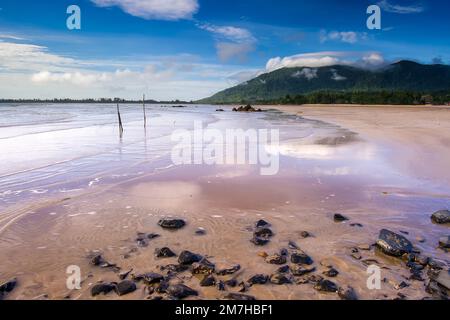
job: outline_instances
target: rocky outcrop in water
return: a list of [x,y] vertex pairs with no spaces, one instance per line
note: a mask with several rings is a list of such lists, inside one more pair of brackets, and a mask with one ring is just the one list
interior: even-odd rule
[[158,225],[166,229],[180,229],[184,227],[186,223],[185,222],[184,220],[180,219],[170,219],[167,218],[159,220]]
[[389,255],[396,256],[400,256],[406,253],[410,253],[412,251],[413,247],[410,241],[403,236],[395,233],[386,229],[380,231],[378,239],[376,242],[377,246],[385,253]]
[[183,265],[190,265],[196,262],[200,262],[201,261],[203,257],[201,255],[193,253],[189,251],[185,250],[180,253],[178,260],[179,263]]
[[0,300],[4,300],[2,299],[9,293],[13,291],[17,284],[17,280],[18,279],[14,278],[10,280],[9,280],[4,283],[0,284]]
[[431,217],[432,221],[438,224],[450,224],[450,211],[448,210],[441,210],[434,212]]
[[195,290],[185,285],[181,284],[173,284],[175,285],[170,285],[167,289],[167,293],[171,296],[178,299],[183,299],[190,296],[197,296],[198,294],[199,293]]
[[235,112],[262,112],[262,110],[260,109],[256,109],[250,105],[249,104],[245,106],[241,106],[236,108],[231,109]]

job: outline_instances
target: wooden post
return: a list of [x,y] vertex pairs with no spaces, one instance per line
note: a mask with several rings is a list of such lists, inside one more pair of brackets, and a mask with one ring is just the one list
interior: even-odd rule
[[119,127],[120,137],[122,137],[123,133],[123,128],[120,112],[119,105],[117,102],[117,111],[118,117]]
[[146,128],[146,122],[147,124],[146,116],[145,101],[145,94],[143,94],[143,107],[144,123],[144,128]]

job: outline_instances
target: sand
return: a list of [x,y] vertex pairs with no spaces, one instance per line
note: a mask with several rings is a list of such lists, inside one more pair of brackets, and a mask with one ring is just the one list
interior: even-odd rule
[[450,158],[450,106],[396,106],[392,105],[386,106],[330,105],[303,105],[301,106],[271,106],[280,110],[300,115],[307,118],[321,120],[344,127],[356,132],[365,139],[372,142],[387,145],[392,153],[390,159],[399,169],[404,170],[409,174],[419,176],[424,179],[437,180],[448,186],[450,182],[450,171],[444,170]]
[[[272,274],[279,266],[269,264],[259,255],[263,252],[274,254],[287,247],[291,240],[313,258],[317,276],[327,270],[326,265],[333,265],[339,272],[338,277],[329,279],[341,286],[352,285],[360,299],[395,299],[399,292],[394,286],[404,280],[410,285],[400,291],[410,298],[430,297],[421,281],[407,280],[409,272],[399,259],[388,257],[374,249],[358,251],[359,257],[351,254],[358,245],[370,246],[376,241],[379,230],[383,228],[408,233],[407,237],[425,254],[448,263],[449,254],[437,248],[438,237],[448,234],[448,227],[431,224],[430,215],[436,210],[450,207],[450,176],[446,159],[450,159],[448,137],[450,122],[450,109],[433,107],[299,106],[276,106],[281,110],[318,121],[318,128],[328,126],[333,133],[324,138],[323,133],[300,139],[292,137],[283,142],[281,148],[285,154],[281,160],[279,175],[262,177],[253,166],[176,166],[160,172],[129,178],[107,186],[95,186],[86,193],[34,202],[25,208],[9,210],[11,218],[20,217],[1,231],[0,255],[7,258],[0,265],[0,280],[18,276],[19,285],[7,298],[12,299],[32,299],[44,296],[50,299],[91,299],[90,289],[97,281],[118,281],[115,271],[91,266],[86,255],[95,251],[124,270],[133,269],[133,273],[160,272],[159,266],[176,263],[176,258],[158,259],[154,256],[155,248],[168,246],[176,253],[187,250],[201,254],[219,266],[240,264],[242,268],[236,275],[217,278],[225,280],[235,276],[240,283],[257,273]],[[246,292],[260,299],[339,299],[338,294],[317,292],[311,284],[267,285],[254,285]],[[199,286],[199,278],[186,272],[178,275],[173,281],[181,281],[199,291],[199,299],[222,299],[225,294],[214,287],[204,288]],[[255,222],[261,218],[271,223],[275,235],[267,246],[258,247],[250,242]],[[66,286],[66,268],[71,265],[81,266],[83,280],[82,290],[68,290]],[[380,290],[368,290],[367,285],[367,267],[371,263],[382,268],[383,283]],[[159,219],[170,216],[186,219],[187,227],[176,231],[163,230],[157,224]],[[150,241],[146,247],[137,246],[137,232],[157,233],[162,236]],[[138,290],[120,299],[144,299],[148,297],[144,284],[138,284]],[[332,221],[335,212],[343,213],[351,220],[340,224]],[[119,299],[113,292],[93,299]],[[201,227],[207,232],[202,237],[194,234]],[[301,236],[301,231],[307,231],[313,236],[306,238]],[[227,107],[225,117],[236,116]],[[233,293],[240,288],[226,288]],[[363,227],[350,225],[359,222]]]

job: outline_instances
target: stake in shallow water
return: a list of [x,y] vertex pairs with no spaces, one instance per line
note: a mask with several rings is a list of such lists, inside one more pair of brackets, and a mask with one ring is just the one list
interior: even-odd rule
[[120,137],[122,137],[123,133],[124,129],[123,131],[123,127],[120,113],[119,104],[117,104],[117,112],[118,116],[119,126]]
[[146,128],[146,122],[147,124],[146,116],[145,101],[145,93],[143,96],[143,107],[144,123],[144,128]]

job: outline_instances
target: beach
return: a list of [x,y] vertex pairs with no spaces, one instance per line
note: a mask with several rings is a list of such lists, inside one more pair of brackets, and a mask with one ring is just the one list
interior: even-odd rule
[[[183,108],[157,105],[148,106],[148,128],[143,130],[141,106],[131,105],[120,106],[125,130],[120,138],[114,105],[18,105],[0,107],[0,114],[25,121],[12,124],[0,123],[1,172],[0,209],[0,255],[7,258],[0,263],[0,282],[17,277],[17,286],[6,298],[11,299],[134,299],[171,298],[164,290],[158,291],[158,283],[147,284],[137,276],[151,272],[163,275],[170,284],[182,283],[198,292],[192,299],[224,299],[231,293],[247,294],[258,299],[341,299],[342,295],[321,289],[312,275],[334,282],[339,289],[351,286],[358,299],[420,299],[434,297],[424,289],[429,280],[426,271],[422,272],[423,279],[411,278],[411,271],[401,258],[388,256],[374,246],[383,228],[406,237],[420,254],[431,258],[448,270],[450,253],[439,246],[439,238],[449,235],[448,226],[432,223],[430,216],[437,210],[450,209],[450,174],[448,170],[450,155],[450,107],[308,105],[298,106],[259,106],[264,112],[231,112],[232,106],[221,106],[189,105]],[[262,175],[258,165],[242,164],[174,164],[170,156],[175,144],[170,137],[175,130],[192,131],[195,120],[221,133],[228,128],[245,129],[277,129],[280,134],[279,144],[271,147],[271,152],[279,155],[279,171],[272,175]],[[200,286],[205,274],[197,274],[191,269],[172,271],[168,266],[177,265],[181,252],[186,250],[198,254],[214,264],[214,286]],[[123,296],[111,293],[92,296],[92,289],[96,284],[120,282],[119,274],[129,270],[126,279],[136,279],[136,290]],[[273,234],[267,244],[260,246],[250,241],[256,232],[255,225],[259,220],[267,221]],[[312,261],[302,267],[305,274],[293,276],[292,254],[303,251]],[[369,289],[367,268],[376,264],[381,270],[382,283],[380,289]],[[68,289],[68,266],[79,266],[82,280],[80,289]],[[158,226],[160,219],[181,218],[187,225],[175,231]],[[155,249],[169,247],[178,256],[163,258],[155,256]],[[255,274],[270,277],[264,284],[250,283]],[[107,263],[103,266],[92,264],[92,258],[100,255]],[[336,221],[337,212],[349,220]],[[236,267],[240,269],[221,273],[216,271]],[[291,271],[276,271],[287,264]],[[337,275],[329,276],[331,268],[338,271]]]

